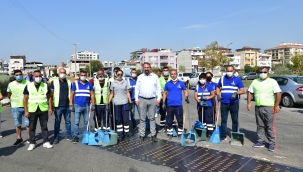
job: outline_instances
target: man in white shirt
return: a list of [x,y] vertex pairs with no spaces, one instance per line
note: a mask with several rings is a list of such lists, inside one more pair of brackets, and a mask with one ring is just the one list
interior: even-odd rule
[[146,125],[146,115],[149,119],[150,123],[150,129],[152,137],[152,141],[157,142],[156,133],[155,112],[155,106],[160,104],[161,90],[160,83],[157,75],[151,73],[151,68],[150,64],[145,62],[143,67],[144,69],[144,73],[138,77],[137,82],[135,89],[135,99],[136,105],[140,107],[140,142],[142,143],[144,140]]

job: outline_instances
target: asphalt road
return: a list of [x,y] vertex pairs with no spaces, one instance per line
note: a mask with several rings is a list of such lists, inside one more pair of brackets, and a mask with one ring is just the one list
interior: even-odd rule
[[[14,122],[11,116],[11,111],[10,107],[4,107],[2,114],[2,134],[4,137],[0,139],[0,171],[131,171],[135,172],[140,171],[173,171],[167,167],[153,165],[149,163],[143,162],[102,150],[95,147],[78,144],[73,144],[67,140],[63,140],[52,149],[47,149],[42,147],[42,142],[39,125],[37,126],[38,144],[36,149],[31,152],[27,151],[28,144],[24,144],[18,147],[10,146],[15,142],[16,136],[14,126]],[[224,141],[217,145],[206,142],[198,142],[197,146],[200,146],[255,158],[296,167],[303,168],[302,162],[303,158],[302,136],[303,108],[282,108],[281,112],[277,114],[276,120],[277,136],[277,147],[275,152],[270,152],[265,148],[253,148],[251,147],[256,138],[255,135],[256,127],[254,114],[254,110],[247,112],[245,95],[240,103],[240,112],[239,116],[240,124],[240,131],[245,133],[245,142],[243,147],[231,146],[228,141]],[[195,120],[196,116],[196,112],[195,108],[196,104],[193,98],[193,90],[189,92],[191,104],[189,105],[191,125]],[[51,116],[48,124],[50,135],[50,140],[53,140],[54,122],[54,117]],[[157,135],[160,138],[166,139],[164,132]],[[231,121],[229,116],[228,127],[231,128]],[[26,139],[26,134],[23,130],[23,139]],[[188,128],[188,120],[186,119],[185,127]],[[176,138],[173,138],[172,141],[180,141]],[[64,130],[64,125],[62,122],[61,129]],[[157,117],[158,124],[161,117]],[[138,118],[137,113],[135,118]]]

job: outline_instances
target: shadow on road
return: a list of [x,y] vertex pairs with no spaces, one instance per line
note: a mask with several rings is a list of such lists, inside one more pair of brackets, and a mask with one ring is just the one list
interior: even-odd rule
[[256,142],[256,131],[252,131],[242,128],[241,127],[240,132],[242,132],[246,135],[244,136],[253,143]]
[[[0,133],[4,136],[7,136],[13,134],[17,133],[16,132],[16,129],[15,128],[10,130],[5,130]],[[22,131],[25,130],[26,130],[25,127],[22,127]]]
[[25,144],[24,142],[23,144],[22,144],[17,147],[11,146],[0,148],[0,157],[3,156],[9,156],[13,154],[16,150],[26,145]]

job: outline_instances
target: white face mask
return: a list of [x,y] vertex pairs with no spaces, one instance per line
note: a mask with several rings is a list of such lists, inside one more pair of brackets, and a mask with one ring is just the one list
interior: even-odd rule
[[173,81],[174,82],[175,82],[179,79],[176,78],[171,80]]
[[233,72],[226,72],[226,74],[228,77],[232,77],[233,76]]
[[36,83],[39,83],[43,80],[41,79],[43,78],[39,77],[34,79]]
[[169,76],[169,72],[168,71],[164,71],[163,74],[165,76]]
[[261,79],[265,79],[267,77],[267,73],[260,73],[259,76]]
[[137,74],[132,74],[130,75],[134,78],[137,77]]
[[66,74],[60,74],[60,78],[65,79],[66,78]]
[[105,79],[104,77],[99,77],[98,80],[101,81]]
[[80,79],[81,81],[85,81],[86,80],[86,76],[81,76]]
[[202,84],[202,85],[206,83],[206,80],[202,79],[198,81]]

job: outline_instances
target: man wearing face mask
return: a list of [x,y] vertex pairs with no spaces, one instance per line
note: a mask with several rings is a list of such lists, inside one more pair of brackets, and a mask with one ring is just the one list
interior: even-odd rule
[[169,68],[167,67],[163,67],[163,73],[161,77],[159,79],[160,84],[161,88],[161,101],[159,106],[160,116],[161,114],[160,119],[160,130],[157,132],[165,132],[166,118],[166,109],[161,108],[163,107],[163,102],[162,97],[164,92],[164,88],[166,83],[171,80],[171,77],[169,75]]
[[140,118],[140,107],[136,105],[135,100],[135,88],[137,81],[137,73],[135,69],[132,69],[130,75],[131,73],[131,77],[128,80],[128,81],[130,88],[130,94],[132,101],[132,107],[130,111],[131,117],[132,126],[134,131],[137,132],[138,132],[138,128],[136,123],[135,114],[135,108],[137,108],[137,112],[138,112]]
[[156,74],[150,73],[151,69],[151,65],[149,63],[145,62],[143,66],[144,72],[144,73],[139,76],[137,82],[135,89],[135,97],[136,105],[141,107],[140,108],[140,112],[141,110],[140,117],[140,140],[141,144],[144,141],[146,125],[146,117],[148,116],[150,123],[151,138],[153,142],[157,142],[158,140],[156,137],[156,133],[155,112],[155,106],[160,104],[161,90],[160,83],[158,78]]
[[28,148],[28,151],[32,151],[35,147],[36,146],[35,137],[36,126],[39,118],[42,133],[43,141],[43,147],[47,148],[51,148],[53,147],[48,140],[48,129],[47,125],[48,119],[48,115],[52,115],[52,108],[53,110],[52,103],[51,92],[48,86],[44,82],[40,82],[42,81],[41,73],[40,70],[36,70],[35,72],[34,70],[34,82],[29,83],[25,88],[23,93],[24,95],[24,106],[25,116],[29,119],[30,135],[30,144]]
[[[196,87],[194,96],[196,101],[197,101],[197,105],[199,118],[199,121],[202,122],[202,117],[203,119],[203,124],[205,128],[206,130],[207,128],[207,136],[209,137],[213,132],[213,127],[214,129],[213,122],[213,100],[215,96],[215,89],[212,85],[207,82],[207,77],[205,73],[201,73],[199,76],[199,82],[197,86]],[[203,117],[202,114],[202,108],[203,110]],[[203,109],[202,107],[203,105]]]
[[54,110],[55,117],[54,130],[54,139],[53,143],[55,144],[59,143],[60,127],[61,120],[63,114],[65,122],[66,139],[70,141],[72,140],[71,133],[71,120],[70,122],[71,114],[71,110],[73,110],[69,108],[69,103],[71,87],[71,83],[70,81],[66,79],[66,71],[64,68],[60,68],[62,69],[59,69],[59,78],[53,79],[53,80],[50,84],[50,89],[52,94]]
[[[95,97],[96,109],[95,113],[96,117],[94,117],[95,125],[95,131],[99,125],[99,129],[101,129],[101,119],[103,122],[103,129],[108,130],[109,128],[109,117],[107,117],[106,116],[106,105],[108,104],[109,88],[108,83],[109,85],[108,79],[104,74],[104,70],[100,69],[97,72],[97,76],[95,80],[94,78],[94,89]],[[97,116],[97,120],[96,122],[96,118]],[[107,118],[107,122],[106,119],[106,118]],[[98,126],[97,124],[98,121]]]
[[24,112],[24,106],[23,97],[24,99],[23,93],[24,89],[29,82],[28,80],[23,79],[22,72],[21,70],[16,70],[15,69],[14,74],[16,80],[10,83],[9,84],[7,90],[9,100],[10,99],[12,111],[12,115],[14,119],[17,137],[17,139],[13,146],[17,146],[23,143],[23,138],[22,140],[21,133],[22,129],[21,128],[22,122],[22,118],[24,118],[24,123],[26,128],[27,134],[27,143],[29,143],[29,122],[28,118],[25,117]]
[[237,132],[238,130],[238,120],[239,104],[239,100],[238,95],[243,94],[244,94],[244,87],[243,83],[241,79],[237,77],[234,77],[234,68],[231,64],[226,67],[226,75],[221,77],[218,83],[217,91],[217,101],[222,103],[221,104],[221,136],[220,134],[221,140],[227,140],[227,127],[228,113],[230,112],[232,120],[232,132]]
[[247,108],[249,112],[251,109],[251,104],[252,94],[254,94],[255,102],[255,113],[257,128],[257,142],[252,146],[256,148],[265,147],[264,143],[267,139],[269,146],[267,151],[274,151],[276,142],[276,131],[274,123],[275,119],[275,115],[281,110],[279,106],[281,99],[281,90],[276,80],[272,79],[273,78],[268,78],[267,73],[268,75],[268,69],[265,67],[261,67],[259,71],[259,78],[254,80],[251,84],[248,90],[247,95]]
[[[167,128],[167,134],[169,138],[171,138],[173,133],[173,129],[172,127],[175,114],[178,124],[178,130],[176,134],[181,135],[183,131],[183,120],[182,91],[184,94],[186,103],[190,104],[189,103],[188,94],[187,89],[184,83],[184,82],[178,80],[177,77],[177,70],[173,69],[170,72],[171,77],[171,81],[170,81],[165,84],[163,96],[163,101],[162,108],[165,109],[167,108],[167,114],[166,120]],[[167,107],[166,106],[167,103]]]
[[[80,80],[75,81],[72,86],[71,92],[70,103],[70,110],[75,112],[74,115],[74,137],[72,141],[75,144],[79,142],[79,130],[80,118],[82,114],[83,116],[84,121],[84,125],[86,128],[88,121],[88,116],[89,110],[94,111],[95,109],[95,104],[94,91],[93,87],[91,83],[87,81],[86,76],[87,78],[87,72],[85,71],[80,71]],[[91,109],[88,108],[91,107]]]

